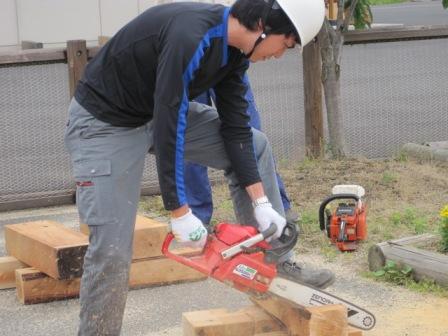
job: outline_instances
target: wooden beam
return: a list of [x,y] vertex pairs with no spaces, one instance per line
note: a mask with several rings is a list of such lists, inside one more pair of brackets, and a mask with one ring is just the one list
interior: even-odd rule
[[401,40],[417,39],[448,38],[448,25],[431,25],[429,26],[411,26],[396,28],[378,28],[367,30],[363,30],[349,31],[344,34],[344,44],[366,43],[381,42],[389,42]]
[[24,50],[12,52],[0,52],[0,64],[30,63],[31,62],[54,61],[63,61],[66,59],[65,54],[65,49],[61,48],[55,48],[51,49],[38,49]]
[[[17,294],[19,301],[25,304],[30,304],[41,303],[78,297],[81,278],[79,277],[71,279],[59,280],[50,277],[34,268],[25,268],[16,270],[15,278],[17,289]],[[188,267],[165,258],[155,258],[157,259],[139,260],[132,261],[129,278],[129,285],[131,289],[135,289],[186,282],[205,280],[206,276]]]
[[235,312],[230,312],[223,309],[208,310],[183,313],[182,318],[183,336],[232,336],[239,335],[250,336],[258,334],[265,335],[267,332],[269,336],[278,335],[285,335],[276,333],[282,330],[281,324],[276,321],[262,310],[254,306],[250,306]]
[[[163,242],[168,232],[168,225],[164,223],[139,215],[137,215],[135,225],[133,245],[133,253],[132,260],[156,257],[162,256],[161,250]],[[80,231],[89,236],[89,229],[87,224],[80,224]]]
[[81,276],[82,272],[83,259],[88,246],[88,239],[84,234],[66,227],[59,223],[51,221],[38,221],[25,223],[9,225],[5,225],[5,244],[8,254],[56,279],[66,279]]
[[50,277],[34,268],[16,269],[16,278],[17,296],[20,302],[24,304],[30,304],[47,302],[78,297],[79,296],[80,278],[75,278],[67,280],[57,280]]
[[15,288],[15,270],[28,267],[27,265],[21,262],[15,258],[11,256],[4,256],[0,258],[0,289]]
[[146,260],[142,259],[132,261],[130,272],[130,278],[129,280],[130,288],[141,288],[185,282],[198,281],[207,279],[207,276],[189,267],[167,258],[151,258]]
[[311,307],[301,307],[287,300],[277,297],[268,297],[259,299],[251,298],[251,300],[268,313],[282,322],[285,326],[290,336],[309,336],[313,335],[328,336],[346,336],[348,332],[347,308],[341,305],[330,305]]
[[304,91],[305,113],[305,145],[308,156],[315,157],[320,157],[322,154],[322,146],[324,135],[322,97],[322,85],[321,81],[322,65],[319,44],[315,42],[306,45],[303,51],[303,73]]
[[417,281],[425,278],[432,279],[437,283],[443,286],[448,286],[448,256],[440,253],[437,253],[414,247],[407,244],[403,245],[392,242],[385,242],[374,245],[370,248],[368,253],[369,269],[372,271],[377,271],[383,267],[388,259],[401,264],[410,266],[413,270],[413,276]]
[[73,97],[78,82],[82,77],[86,64],[87,64],[88,54],[85,40],[72,40],[67,42],[67,60],[69,75],[69,81],[70,97]]

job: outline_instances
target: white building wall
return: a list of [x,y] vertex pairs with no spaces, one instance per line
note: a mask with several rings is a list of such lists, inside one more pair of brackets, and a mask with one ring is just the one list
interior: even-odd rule
[[0,46],[15,45],[19,43],[18,36],[17,25],[17,21],[16,0],[0,0]]
[[[112,36],[125,24],[140,13],[152,6],[163,3],[176,2],[180,0],[0,0],[0,47],[15,45],[20,45],[21,41],[32,41],[44,43],[44,47],[64,46],[67,40],[76,39],[84,39],[91,43],[96,43],[98,36]],[[203,2],[231,4],[234,0],[196,0]]]

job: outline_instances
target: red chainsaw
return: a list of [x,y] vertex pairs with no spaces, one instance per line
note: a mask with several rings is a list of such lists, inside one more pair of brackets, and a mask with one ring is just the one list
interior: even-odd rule
[[375,318],[373,314],[347,301],[321,290],[308,285],[295,282],[277,276],[276,262],[290,251],[296,244],[298,237],[297,225],[288,222],[281,236],[275,244],[267,243],[268,239],[273,236],[277,229],[274,223],[265,232],[259,232],[254,227],[235,224],[223,223],[217,225],[209,236],[206,244],[200,255],[185,256],[174,254],[168,249],[174,237],[172,233],[168,234],[163,244],[162,251],[165,256],[201,272],[250,295],[257,295],[264,293],[278,296],[303,306],[333,304],[344,304],[348,309],[348,323],[354,326],[366,330],[372,329],[375,324]]

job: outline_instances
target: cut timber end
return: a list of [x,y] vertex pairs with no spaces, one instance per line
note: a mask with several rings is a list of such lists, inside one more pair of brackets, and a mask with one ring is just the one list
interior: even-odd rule
[[7,289],[16,287],[15,280],[15,273],[16,269],[20,269],[29,267],[12,256],[5,256],[0,258],[0,289]]
[[66,279],[81,276],[84,255],[88,245],[88,240],[86,236],[59,223],[51,221],[38,221],[25,223],[9,225],[5,225],[5,241],[6,249],[8,253],[24,263],[38,269],[43,272],[56,279]]
[[76,298],[79,294],[80,278],[76,278],[71,280],[57,280],[47,276],[47,275],[33,268],[17,269],[16,272],[16,278],[17,296],[20,302],[24,304],[30,304],[46,302],[71,298]]

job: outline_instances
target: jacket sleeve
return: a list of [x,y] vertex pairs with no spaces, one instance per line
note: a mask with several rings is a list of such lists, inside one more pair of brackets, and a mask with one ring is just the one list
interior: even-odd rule
[[247,85],[244,81],[244,76],[249,65],[247,60],[243,57],[224,79],[214,87],[216,98],[216,105],[221,121],[221,133],[223,137],[226,150],[232,164],[232,168],[235,172],[242,187],[246,187],[250,185],[261,181],[258,171],[254,150],[253,137],[250,125],[249,126],[250,117],[248,113],[248,103],[246,99]]
[[159,37],[160,42],[154,99],[155,103],[153,119],[154,125],[154,144],[159,182],[164,205],[167,210],[173,210],[187,203],[184,188],[184,138],[187,120],[188,102],[188,85],[203,55],[203,49],[202,42],[204,34],[203,29],[199,24],[191,24],[191,21],[176,17],[160,32]]

